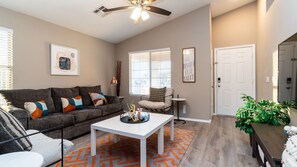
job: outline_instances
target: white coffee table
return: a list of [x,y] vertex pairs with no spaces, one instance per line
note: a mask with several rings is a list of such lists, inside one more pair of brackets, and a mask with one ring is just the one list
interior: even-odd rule
[[[164,150],[164,125],[170,122],[170,140],[174,140],[174,115],[159,114],[155,113],[150,113],[150,119],[148,122],[136,124],[130,124],[124,123],[120,121],[120,116],[116,116],[91,125],[91,155],[94,156],[96,155],[96,131],[102,131],[124,136],[139,139],[140,141],[140,161],[141,167],[146,167],[146,139],[154,133],[158,131],[158,154],[163,154]],[[116,142],[118,141],[117,137],[115,141]]]

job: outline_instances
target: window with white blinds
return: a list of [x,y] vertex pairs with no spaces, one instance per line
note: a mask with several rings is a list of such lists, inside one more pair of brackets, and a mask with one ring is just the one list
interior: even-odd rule
[[13,83],[13,30],[1,27],[0,28],[0,89],[12,89]]
[[130,65],[129,72],[129,90],[130,94],[137,95],[149,95],[149,88],[152,87],[156,88],[161,87],[171,87],[171,53],[169,49],[161,49],[163,50],[146,51],[134,53],[129,53],[129,67]]

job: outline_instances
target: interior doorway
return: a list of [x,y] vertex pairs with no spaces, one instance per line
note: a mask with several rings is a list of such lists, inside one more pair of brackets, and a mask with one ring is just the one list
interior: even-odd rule
[[222,115],[226,115],[235,116],[237,109],[243,105],[241,98],[242,94],[245,94],[253,97],[254,98],[256,97],[255,74],[255,46],[253,43],[252,45],[234,46],[233,47],[217,48],[215,50],[215,81],[214,79],[215,87],[215,114]]

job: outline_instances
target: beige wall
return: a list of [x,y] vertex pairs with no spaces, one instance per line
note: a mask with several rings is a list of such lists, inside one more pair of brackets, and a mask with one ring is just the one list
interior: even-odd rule
[[[122,61],[122,78],[121,93],[128,102],[133,100],[138,101],[140,97],[131,97],[129,94],[129,52],[163,48],[171,48],[172,72],[172,86],[175,91],[175,96],[178,94],[187,99],[187,114],[181,114],[181,117],[186,117],[196,119],[200,119],[209,120],[211,115],[211,68],[210,25],[210,10],[209,6],[205,6],[186,15],[148,31],[130,39],[120,43],[121,44],[116,45],[116,59]],[[182,49],[187,47],[196,47],[196,76],[197,78],[196,83],[182,83]]]
[[[41,20],[19,13],[0,7],[0,26],[13,29],[14,33],[13,41],[14,53],[14,66],[13,70],[14,74],[14,89],[25,88],[32,88],[63,87],[69,87],[81,85],[92,85],[101,84],[105,93],[108,89],[109,81],[114,74],[115,64],[115,46],[102,40],[85,35]],[[50,76],[50,43],[73,47],[78,49],[80,60],[80,76]]]
[[252,44],[256,44],[257,38],[257,1],[252,3],[238,9],[232,11],[220,16],[216,17],[212,19],[213,45],[214,48],[234,46],[239,45]]
[[273,94],[276,90],[276,86],[274,88],[272,82],[265,82],[265,78],[269,76],[270,80],[277,78],[272,78],[273,72],[273,54],[277,53],[278,47],[280,43],[288,38],[292,35],[297,32],[297,9],[296,11],[297,1],[295,0],[275,0],[268,10],[266,10],[266,0],[258,0],[258,28],[257,43],[258,47],[257,52],[257,93],[259,98],[273,99]]

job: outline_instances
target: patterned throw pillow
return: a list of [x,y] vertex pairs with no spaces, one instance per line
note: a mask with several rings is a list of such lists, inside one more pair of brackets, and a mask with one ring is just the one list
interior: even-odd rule
[[79,109],[83,109],[83,105],[81,96],[77,96],[73,98],[61,98],[63,110],[63,112],[69,112],[73,110]]
[[149,101],[158,102],[165,102],[165,97],[166,87],[162,88],[150,88],[150,96]]
[[104,96],[104,95],[97,93],[89,93],[90,96],[95,107],[98,106],[105,104],[107,104],[107,101],[105,97]]
[[48,109],[46,104],[44,100],[40,100],[42,101],[32,102],[26,102],[24,103],[24,107],[28,112],[29,110],[32,119],[36,119],[41,117],[43,116],[47,116],[48,114]]
[[[27,135],[25,130],[21,123],[17,120],[14,116],[0,108],[0,142],[20,137]],[[25,137],[5,144],[1,144],[0,147],[0,154],[3,154],[11,152],[22,151],[29,151],[32,149],[32,145],[29,139],[29,137]]]

